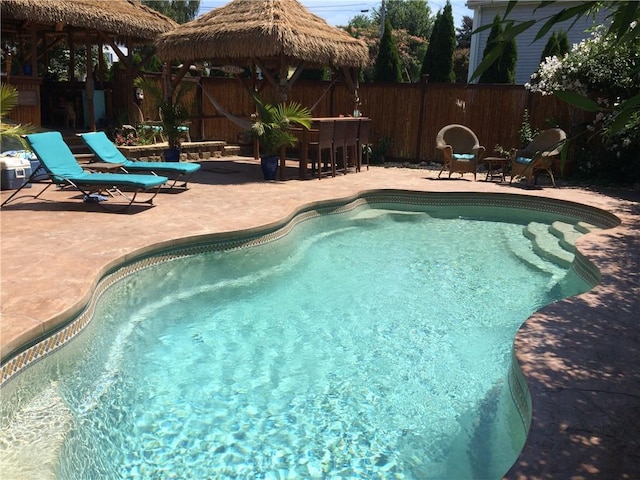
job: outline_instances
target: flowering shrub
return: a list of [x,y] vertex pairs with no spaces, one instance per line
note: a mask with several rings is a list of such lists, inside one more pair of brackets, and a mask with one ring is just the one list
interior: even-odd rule
[[[569,91],[591,98],[599,109],[592,123],[587,126],[587,133],[599,135],[606,148],[606,154],[595,162],[592,157],[577,166],[584,174],[601,175],[604,170],[619,171],[622,179],[634,182],[640,181],[640,160],[637,147],[640,143],[640,115],[636,112],[629,117],[622,129],[612,129],[612,124],[621,102],[640,94],[640,36],[636,35],[631,41],[618,42],[616,36],[606,35],[606,30],[602,25],[594,29],[590,37],[573,46],[571,50],[560,58],[556,56],[548,57],[540,65],[538,71],[531,76],[531,82],[525,85],[528,90],[546,95],[561,91]],[[638,25],[634,21],[629,28],[633,31]],[[588,157],[588,147],[582,149]]]
[[121,146],[133,146],[138,145],[139,139],[134,132],[130,132],[126,134],[122,133],[117,133],[115,137],[115,141],[116,145]]
[[638,82],[634,75],[634,71],[640,64],[640,53],[638,49],[640,42],[635,42],[628,44],[617,44],[614,38],[605,36],[603,26],[595,27],[590,37],[573,46],[572,50],[560,58],[555,56],[547,57],[540,66],[538,71],[532,75],[531,80],[526,86],[529,90],[546,94],[551,94],[557,90],[568,90],[587,95],[594,93],[601,93],[610,100],[621,98],[629,98],[633,92],[638,92]]

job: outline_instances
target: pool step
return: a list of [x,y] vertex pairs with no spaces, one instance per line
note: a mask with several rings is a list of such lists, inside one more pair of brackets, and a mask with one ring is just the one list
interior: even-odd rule
[[531,240],[534,251],[543,258],[563,267],[566,268],[570,267],[574,258],[574,252],[566,249],[561,242],[559,237],[553,233],[551,226],[536,222],[531,222],[522,230],[525,237]]
[[523,242],[521,238],[517,238],[507,237],[507,247],[510,252],[530,267],[550,275],[555,278],[563,275],[566,272],[562,268],[555,263],[541,256],[533,250],[531,243]]
[[577,223],[574,227],[576,230],[584,234],[602,230],[602,228],[596,226],[582,221]]
[[558,238],[559,245],[568,252],[575,253],[575,242],[579,237],[585,234],[575,229],[573,225],[564,222],[556,221],[549,227],[549,232]]

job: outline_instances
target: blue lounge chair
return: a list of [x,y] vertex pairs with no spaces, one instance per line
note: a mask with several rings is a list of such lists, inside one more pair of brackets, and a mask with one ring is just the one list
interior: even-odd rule
[[[100,199],[99,193],[104,192],[113,197],[119,194],[129,202],[124,208],[129,208],[140,191],[152,190],[153,196],[149,199],[139,203],[145,203],[150,204],[162,185],[168,181],[167,177],[152,175],[145,175],[102,173],[93,173],[85,171],[77,162],[71,151],[59,132],[47,132],[43,133],[31,134],[25,136],[31,148],[39,160],[40,164],[25,183],[2,203],[4,207],[22,188],[30,183],[46,183],[47,185],[36,197],[40,195],[50,186],[55,184],[61,187],[72,187],[83,193],[85,200]],[[37,178],[42,175],[43,169],[49,177],[43,180]],[[101,202],[96,202],[107,209]],[[126,195],[123,190],[127,191],[130,195]]]
[[188,177],[201,168],[199,164],[186,162],[151,162],[133,161],[126,158],[109,139],[104,132],[92,132],[79,135],[100,161],[108,163],[120,164],[125,172],[148,172],[154,174],[160,174],[173,179],[173,183],[170,187],[174,187],[179,180],[183,179],[184,183],[182,187],[186,188]]

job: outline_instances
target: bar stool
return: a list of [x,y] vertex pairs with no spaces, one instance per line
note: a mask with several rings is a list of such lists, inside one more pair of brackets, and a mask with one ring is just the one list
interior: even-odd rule
[[[335,120],[315,120],[313,123],[311,133],[317,132],[317,140],[312,140],[308,142],[309,150],[313,149],[316,152],[315,157],[312,161],[312,172],[315,167],[315,161],[317,161],[318,175],[318,179],[322,179],[322,151],[329,150],[329,164],[331,168],[332,176],[335,176],[335,163],[334,140]],[[327,165],[325,161],[325,166]]]

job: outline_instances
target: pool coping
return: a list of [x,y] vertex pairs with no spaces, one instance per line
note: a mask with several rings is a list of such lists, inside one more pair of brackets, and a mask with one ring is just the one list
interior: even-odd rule
[[[570,198],[577,203],[601,208],[622,218],[622,225],[609,230],[589,234],[579,239],[577,247],[601,272],[601,283],[586,294],[545,307],[527,320],[515,339],[518,358],[527,379],[534,405],[532,427],[523,452],[505,478],[631,478],[638,464],[640,403],[637,393],[640,387],[637,363],[638,340],[637,325],[640,298],[638,220],[638,195],[605,195],[578,189],[546,189],[541,191],[523,191],[522,195],[565,199]],[[370,172],[317,182],[291,182],[251,185],[250,190],[261,195],[274,193],[273,199],[281,205],[271,214],[260,213],[260,217],[282,218],[292,211],[291,202],[301,204],[335,198],[337,194],[349,190],[355,196],[375,185],[391,185],[423,191],[454,191],[459,194],[484,192],[505,194],[505,186],[460,180],[439,181],[424,172],[372,168]],[[58,211],[46,205],[43,212],[31,207],[16,211],[2,211],[3,231],[11,220],[18,218],[45,223],[53,216],[62,216],[65,220],[103,222],[105,217],[95,219],[96,213],[66,205]],[[15,317],[17,309],[31,292],[27,287],[21,294],[6,275],[11,270],[3,264],[3,324]],[[597,351],[578,347],[575,341],[568,350],[563,349],[562,339],[579,336],[582,329],[568,329],[566,318],[585,326],[607,324],[599,331]],[[181,208],[195,209],[202,199],[189,197],[213,186],[208,179],[178,200],[168,199],[155,209],[161,216],[177,215]],[[19,234],[27,231],[20,224],[13,235],[2,235],[4,259],[19,250]],[[253,208],[253,203],[236,192],[246,190],[243,185],[234,185],[233,193],[223,198],[232,207]],[[107,255],[98,262],[106,270],[114,257],[125,258],[133,251],[145,251],[137,245],[118,256],[110,244],[105,247]],[[575,387],[586,377],[597,384],[597,388],[588,389],[588,401],[580,397],[587,390]],[[248,218],[236,219],[238,224],[257,224],[248,210]],[[44,304],[35,306],[41,311],[52,310],[43,291]],[[57,199],[68,196],[66,192],[49,192],[47,197]],[[144,212],[139,215],[147,222],[156,213]],[[132,224],[126,219],[113,221],[117,226]],[[576,367],[584,363],[590,365],[587,373]],[[89,230],[83,231],[90,241],[96,241]],[[217,218],[223,211],[217,209],[211,216]],[[216,194],[226,194],[226,190],[216,190]],[[31,317],[23,317],[27,327]],[[188,238],[201,236],[197,231]],[[86,269],[76,275],[88,275]],[[217,230],[225,230],[226,222]],[[95,269],[90,276],[95,279]],[[205,225],[200,230],[210,229]]]

